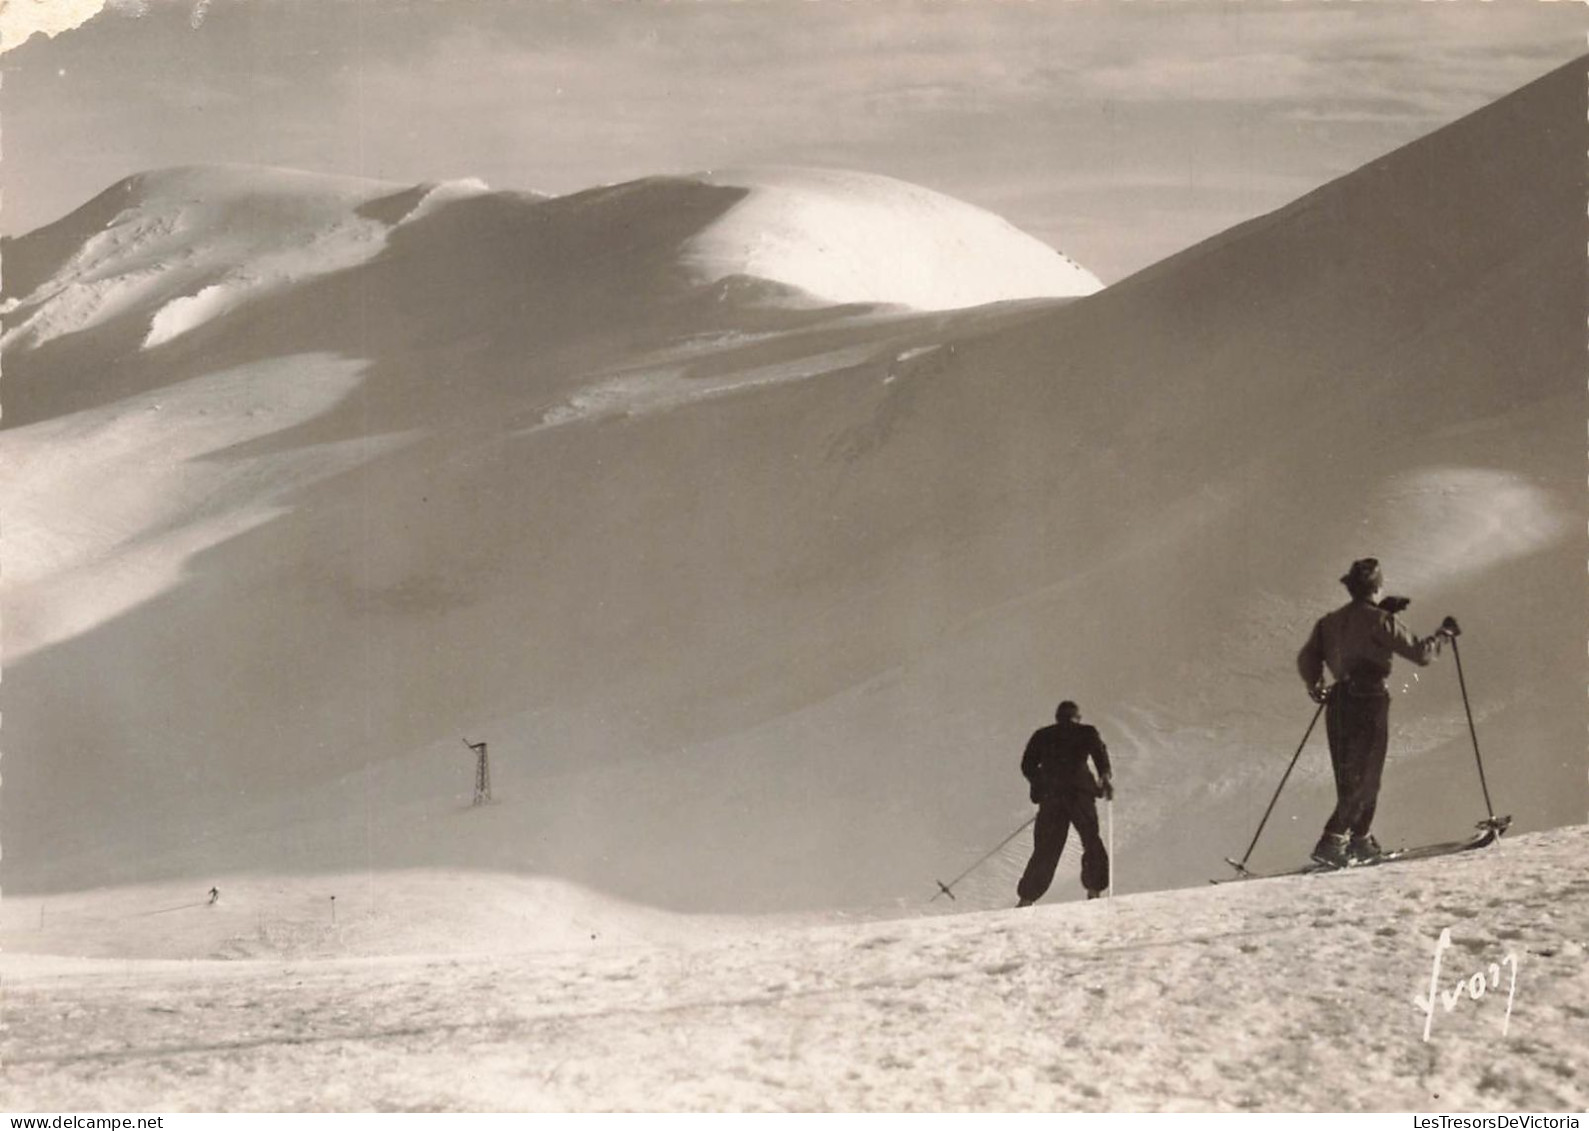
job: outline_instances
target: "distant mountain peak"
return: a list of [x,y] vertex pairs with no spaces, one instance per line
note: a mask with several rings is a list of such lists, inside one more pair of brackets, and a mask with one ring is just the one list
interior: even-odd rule
[[745,190],[746,196],[687,245],[685,259],[694,269],[714,279],[732,275],[751,276],[788,284],[834,303],[897,304],[922,309],[953,309],[1015,299],[1084,296],[1102,289],[1102,282],[1080,264],[988,211],[921,186],[876,174],[834,169],[771,166],[709,171],[695,175],[703,183]]

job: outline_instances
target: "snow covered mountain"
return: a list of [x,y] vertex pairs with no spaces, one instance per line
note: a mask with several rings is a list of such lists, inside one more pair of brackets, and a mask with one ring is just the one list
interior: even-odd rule
[[[363,264],[401,248],[414,272],[465,270],[453,260],[491,256],[497,275],[471,280],[522,302],[528,289],[578,291],[602,283],[599,304],[612,303],[614,282],[646,302],[683,288],[740,282],[814,305],[879,304],[938,310],[1023,298],[1085,295],[1102,288],[1092,273],[989,213],[931,191],[876,175],[811,169],[756,169],[647,180],[602,188],[554,201],[524,193],[492,193],[479,181],[409,186],[275,169],[216,166],[167,169],[129,177],[68,217],[9,246],[7,346],[31,350],[68,335],[99,329],[122,314],[148,323],[142,348],[152,349],[254,301]],[[447,221],[423,223],[449,204]],[[443,300],[437,313],[456,314]]]
[[[879,177],[783,170],[650,179],[554,199],[463,184],[401,186],[250,169],[178,169],[131,177],[57,223],[5,245],[4,429],[0,441],[5,547],[5,882],[8,893],[242,875],[459,868],[551,877],[678,909],[800,909],[921,898],[1030,814],[1016,769],[1022,742],[1068,696],[1102,729],[1118,760],[1117,851],[1125,890],[1201,882],[1254,826],[1310,714],[1290,660],[1352,557],[1377,554],[1420,631],[1456,614],[1495,802],[1525,831],[1584,819],[1581,520],[1584,66],[1580,63],[1276,212],[1102,291],[1087,272],[982,212]],[[1386,842],[1447,837],[1483,813],[1454,674],[1446,664],[1405,679],[1379,833]],[[1300,767],[1263,851],[1300,853],[1326,814],[1323,742]],[[490,741],[494,804],[471,809],[474,761],[459,739]],[[1009,901],[1009,858],[967,884],[967,904]]]

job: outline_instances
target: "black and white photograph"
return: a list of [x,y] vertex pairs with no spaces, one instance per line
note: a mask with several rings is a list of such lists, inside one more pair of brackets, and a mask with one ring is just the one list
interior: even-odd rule
[[1345,1112],[1534,1114],[1530,1127],[1576,1127],[1589,1109],[1589,332],[1589,9],[1539,0],[0,0],[0,1109],[9,1114],[319,1112]]

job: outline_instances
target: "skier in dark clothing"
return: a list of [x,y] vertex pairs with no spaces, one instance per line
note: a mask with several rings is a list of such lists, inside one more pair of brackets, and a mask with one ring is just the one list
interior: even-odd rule
[[[1022,758],[1021,771],[1030,784],[1030,800],[1040,807],[1035,823],[1033,853],[1017,888],[1020,908],[1032,905],[1047,892],[1073,824],[1082,842],[1081,878],[1089,899],[1096,898],[1109,887],[1109,858],[1099,833],[1096,797],[1113,798],[1111,767],[1107,749],[1095,728],[1081,723],[1078,705],[1068,699],[1057,706],[1055,725],[1041,728],[1031,736]],[[1089,756],[1095,764],[1100,780],[1095,780],[1087,765]]]
[[[1430,664],[1450,632],[1444,627],[1432,636],[1417,639],[1397,618],[1394,612],[1378,603],[1384,580],[1377,559],[1357,560],[1340,580],[1351,596],[1351,602],[1319,619],[1297,658],[1298,672],[1316,702],[1325,703],[1326,729],[1338,801],[1312,854],[1315,860],[1337,867],[1378,858],[1383,852],[1369,831],[1374,817],[1388,745],[1389,692],[1386,687],[1394,654],[1422,666]],[[1325,668],[1337,680],[1333,687],[1325,687]],[[1405,600],[1397,598],[1384,603],[1405,607]]]

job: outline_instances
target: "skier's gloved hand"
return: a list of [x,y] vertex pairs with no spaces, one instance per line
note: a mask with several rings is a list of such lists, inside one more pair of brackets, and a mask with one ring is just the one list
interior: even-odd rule
[[1032,804],[1041,804],[1043,797],[1043,792],[1036,781],[1030,783],[1029,798]]
[[1114,796],[1114,789],[1111,776],[1106,775],[1102,777],[1100,784],[1100,792],[1102,797],[1106,800],[1113,800]]
[[1309,694],[1313,701],[1321,704],[1325,702],[1328,696],[1326,685],[1321,681],[1313,684],[1309,689]]

